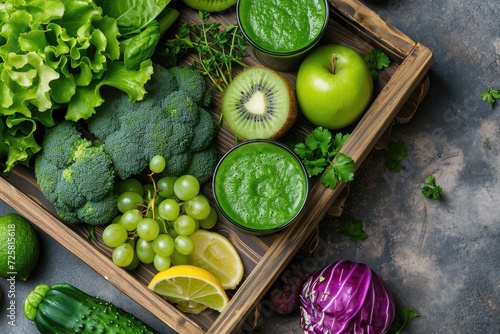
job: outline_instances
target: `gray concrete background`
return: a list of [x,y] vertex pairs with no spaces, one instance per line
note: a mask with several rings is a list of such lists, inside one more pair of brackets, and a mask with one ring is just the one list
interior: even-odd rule
[[[294,261],[293,265],[308,273],[340,258],[367,263],[383,277],[393,294],[398,308],[412,307],[422,316],[412,321],[403,333],[428,334],[439,333],[500,334],[500,122],[500,101],[493,109],[478,96],[489,85],[500,89],[500,0],[471,1],[449,0],[389,0],[375,2],[361,1],[411,38],[431,48],[435,57],[430,73],[431,86],[428,95],[409,124],[394,126],[390,141],[403,140],[408,148],[408,155],[403,162],[405,168],[397,174],[384,167],[387,149],[373,151],[356,174],[344,213],[339,219],[326,219],[321,225],[320,245],[310,257]],[[15,288],[17,307],[16,327],[8,326],[6,314],[9,286],[5,280],[0,280],[2,299],[0,303],[0,334],[36,333],[35,328],[21,315],[22,303],[27,294],[39,283],[68,282],[91,294],[100,296],[130,311],[163,333],[171,332],[158,320],[46,235],[40,231],[43,252],[37,270],[27,282],[16,282]],[[261,326],[257,333],[300,333],[298,313],[285,317],[272,315],[264,309]],[[368,239],[356,243],[337,233],[339,224],[350,217],[362,220]],[[427,175],[434,175],[438,184],[443,188],[442,200],[435,201],[422,197],[420,190]],[[13,211],[1,201],[0,214]]]

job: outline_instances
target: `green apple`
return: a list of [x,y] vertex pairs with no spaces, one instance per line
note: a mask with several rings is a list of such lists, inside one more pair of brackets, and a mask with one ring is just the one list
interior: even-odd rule
[[296,77],[296,94],[301,111],[308,120],[315,125],[330,129],[340,129],[350,125],[359,119],[370,104],[373,91],[373,80],[369,68],[360,53],[349,47],[337,44],[327,44],[317,48],[307,55],[301,64]]

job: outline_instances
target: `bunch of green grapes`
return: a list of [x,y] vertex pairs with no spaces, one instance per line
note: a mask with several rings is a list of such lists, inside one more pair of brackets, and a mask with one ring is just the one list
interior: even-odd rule
[[120,213],[103,231],[102,238],[105,245],[113,248],[112,259],[117,266],[132,270],[141,262],[147,264],[153,263],[155,268],[159,271],[165,270],[172,265],[183,264],[187,263],[188,256],[194,249],[195,245],[190,235],[200,228],[209,229],[217,223],[217,213],[206,197],[200,194],[200,184],[196,177],[189,175],[183,175],[178,177],[164,176],[155,181],[155,175],[162,173],[167,162],[160,156],[156,156],[151,159],[149,167],[152,173],[148,175],[150,182],[143,183],[135,178],[130,178],[123,181],[117,187],[118,196],[117,207]]

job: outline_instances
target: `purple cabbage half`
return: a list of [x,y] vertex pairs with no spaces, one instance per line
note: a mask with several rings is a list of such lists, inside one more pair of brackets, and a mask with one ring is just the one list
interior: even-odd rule
[[344,260],[333,263],[315,272],[308,278],[303,286],[300,297],[300,309],[301,315],[300,324],[305,333],[312,334],[320,333],[337,334],[381,334],[386,333],[395,317],[395,305],[391,294],[382,280],[372,269],[365,264]]

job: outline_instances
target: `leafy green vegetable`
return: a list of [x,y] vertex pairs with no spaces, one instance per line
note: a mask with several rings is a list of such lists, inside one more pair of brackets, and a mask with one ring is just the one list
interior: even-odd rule
[[390,60],[388,56],[384,52],[377,48],[373,48],[368,54],[363,55],[363,58],[367,64],[374,80],[378,77],[378,71],[389,66],[390,64]]
[[428,175],[424,181],[425,185],[422,187],[421,191],[425,198],[430,198],[435,200],[439,200],[442,189],[439,185],[436,184],[435,177],[431,175],[429,177]]
[[348,236],[351,240],[356,242],[364,240],[368,237],[367,236],[363,229],[363,224],[362,220],[356,219],[348,219],[341,224],[339,232],[344,235]]
[[197,61],[193,62],[193,67],[211,80],[217,89],[223,92],[233,78],[233,65],[236,64],[243,67],[248,67],[241,60],[247,56],[245,39],[238,26],[232,24],[222,29],[220,23],[215,21],[209,22],[210,13],[199,10],[199,16],[201,20],[201,24],[182,24],[174,38],[166,41],[164,50],[160,53],[163,57],[169,66],[176,66],[183,57],[189,53],[194,52],[197,56]]
[[489,86],[487,86],[487,91],[482,92],[481,91],[480,96],[484,102],[486,102],[490,104],[492,108],[494,107],[496,100],[500,99],[500,89],[494,89],[493,87]]
[[[68,0],[26,1],[8,0],[2,2],[0,20],[0,163],[6,172],[11,170],[17,163],[28,164],[31,157],[41,149],[35,136],[55,124],[54,117],[75,121],[91,117],[104,100],[99,91],[103,85],[111,86],[126,92],[130,101],[135,102],[143,99],[146,93],[144,86],[153,72],[152,62],[149,58],[159,38],[157,31],[146,30],[142,36],[140,30],[136,30],[138,24],[142,30],[158,16],[169,1],[160,0],[110,2],[104,10],[99,6],[108,1],[72,1]],[[128,42],[124,40],[124,33],[133,31],[138,35],[124,55],[124,51]],[[132,16],[133,29],[126,24],[126,18]],[[160,21],[160,31],[168,26]],[[116,20],[111,14],[121,14]],[[168,22],[172,23],[172,17],[168,17]]]
[[165,8],[170,2],[170,0],[151,0],[147,1],[141,0],[129,0],[125,1],[107,0],[102,0],[102,6],[103,12],[107,15],[116,19],[117,24],[122,35],[134,35],[140,32],[159,16]]
[[402,161],[407,155],[407,149],[406,144],[402,141],[398,141],[396,142],[392,142],[388,144],[389,151],[389,155],[386,161],[386,166],[390,169],[394,171],[399,172],[403,168]]
[[335,188],[340,181],[347,182],[353,180],[355,163],[351,158],[339,152],[341,148],[350,136],[346,134],[337,133],[334,137],[329,130],[321,127],[317,127],[306,136],[303,142],[296,143],[294,147],[294,151],[299,157],[303,163],[309,176],[315,176],[325,171],[320,181],[327,187],[331,188]]
[[405,326],[412,320],[418,317],[420,317],[420,314],[411,308],[406,308],[402,310],[397,312],[396,313],[395,318],[388,332],[388,334],[400,334]]

